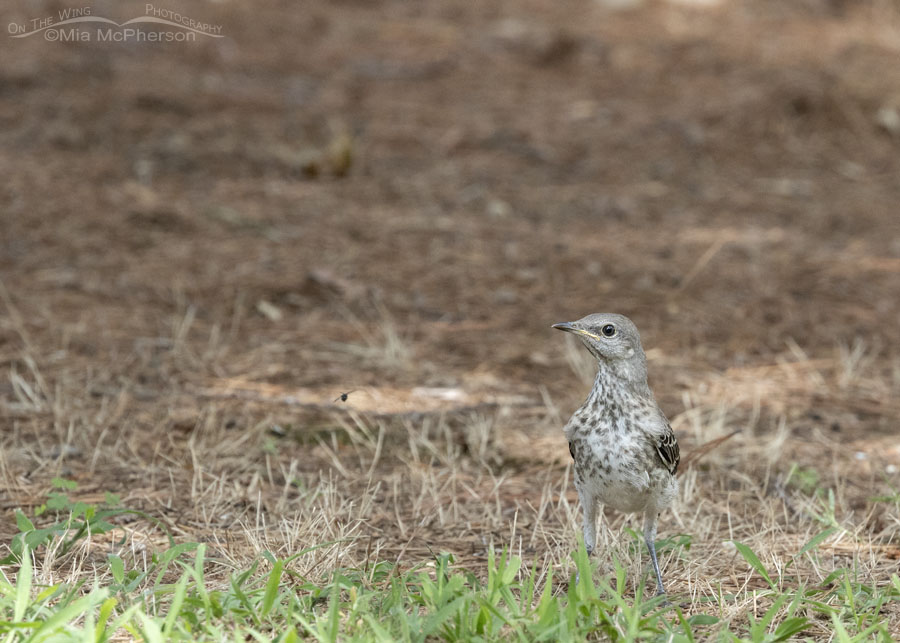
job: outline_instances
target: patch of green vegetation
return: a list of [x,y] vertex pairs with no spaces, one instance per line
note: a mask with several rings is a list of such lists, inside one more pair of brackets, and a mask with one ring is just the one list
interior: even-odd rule
[[[155,518],[141,511],[119,507],[120,497],[114,494],[106,493],[104,503],[97,505],[76,501],[71,501],[65,491],[74,491],[78,486],[74,481],[54,477],[51,483],[56,490],[49,492],[46,502],[35,509],[34,516],[38,517],[51,512],[57,519],[53,524],[37,529],[32,521],[21,511],[16,512],[17,527],[20,531],[10,543],[10,554],[0,560],[0,566],[20,562],[26,547],[31,550],[48,543],[57,538],[61,540],[57,555],[64,556],[83,538],[91,534],[105,534],[118,528],[108,521],[115,517],[129,514],[144,518],[165,529],[161,522]],[[169,536],[170,544],[174,546],[174,540]]]
[[900,507],[900,490],[891,485],[889,481],[885,481],[891,492],[891,493],[870,498],[870,502],[876,503],[881,502],[898,507]]
[[[748,545],[734,542],[736,550],[767,588],[696,601],[690,609],[677,604],[680,597],[647,597],[642,583],[630,597],[626,568],[613,558],[614,572],[610,581],[595,574],[583,545],[572,555],[575,569],[569,579],[555,580],[552,569],[542,574],[536,562],[527,570],[518,556],[489,552],[485,577],[455,566],[452,554],[440,554],[405,571],[383,560],[361,569],[334,569],[317,578],[308,578],[291,569],[296,560],[332,543],[314,545],[283,559],[266,552],[248,568],[236,571],[208,557],[205,543],[180,543],[150,557],[150,562],[130,569],[120,556],[108,555],[106,569],[96,569],[70,582],[44,586],[35,581],[33,555],[38,549],[68,544],[113,526],[104,520],[126,512],[112,496],[100,507],[70,501],[67,495],[55,490],[40,511],[69,512],[66,518],[38,530],[21,514],[18,554],[0,573],[0,635],[3,641],[107,641],[125,636],[149,642],[186,640],[323,641],[539,641],[584,640],[691,642],[710,639],[764,643],[788,640],[808,633],[817,620],[827,619],[837,641],[892,640],[881,615],[888,603],[900,600],[900,577],[879,585],[863,582],[853,570],[837,569],[815,588],[793,583],[784,575],[790,563],[778,575],[766,567]],[[761,615],[730,621],[724,617],[738,601],[760,606]],[[834,532],[830,527],[810,539],[794,559],[812,552]],[[661,541],[661,546],[680,551],[690,546],[690,538],[682,535]],[[717,615],[699,611],[703,604],[718,607]]]
[[794,488],[807,495],[812,495],[819,489],[820,475],[815,469],[811,468],[802,467],[793,462],[784,482],[784,486]]

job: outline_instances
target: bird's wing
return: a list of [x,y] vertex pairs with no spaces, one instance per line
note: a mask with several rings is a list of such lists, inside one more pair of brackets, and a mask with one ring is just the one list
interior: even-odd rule
[[652,428],[650,432],[651,438],[656,451],[660,459],[660,463],[674,476],[676,472],[680,461],[680,450],[674,432],[664,414],[654,403],[654,408],[650,415],[655,416],[651,424]]
[[662,463],[671,474],[675,476],[680,460],[680,450],[674,433],[670,425],[666,422],[666,429],[662,435],[656,439],[656,450]]

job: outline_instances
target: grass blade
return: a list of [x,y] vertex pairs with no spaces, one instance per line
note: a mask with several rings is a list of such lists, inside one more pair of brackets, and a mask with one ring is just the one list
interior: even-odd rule
[[275,563],[267,581],[262,608],[262,615],[267,616],[271,611],[276,599],[282,576],[282,572],[284,561],[279,559]]
[[756,572],[774,589],[776,589],[776,585],[772,580],[766,569],[754,552],[747,546],[736,541],[732,541],[738,551]]
[[837,531],[837,527],[829,527],[822,531],[807,542],[801,549],[797,555],[802,555],[815,548],[825,540]]
[[27,546],[23,549],[22,560],[16,580],[16,594],[14,606],[14,616],[13,620],[17,622],[23,620],[26,609],[28,604],[31,591],[32,571],[33,573],[32,565],[31,552]]

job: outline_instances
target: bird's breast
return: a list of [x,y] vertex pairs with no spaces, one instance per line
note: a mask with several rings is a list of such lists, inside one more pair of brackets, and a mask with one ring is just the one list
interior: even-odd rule
[[627,426],[612,424],[608,426],[599,425],[573,435],[570,441],[570,449],[574,458],[576,482],[586,487],[603,503],[624,512],[642,511],[657,496],[661,482],[656,475],[657,469],[646,437],[640,432],[627,430]]

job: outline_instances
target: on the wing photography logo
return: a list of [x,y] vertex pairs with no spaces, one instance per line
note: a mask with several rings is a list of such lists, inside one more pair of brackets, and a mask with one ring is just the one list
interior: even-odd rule
[[193,18],[182,13],[148,3],[144,8],[144,14],[121,22],[93,14],[92,7],[60,9],[56,16],[46,16],[8,24],[7,31],[11,38],[26,38],[37,36],[51,42],[195,42],[199,37],[222,38],[222,26]]

